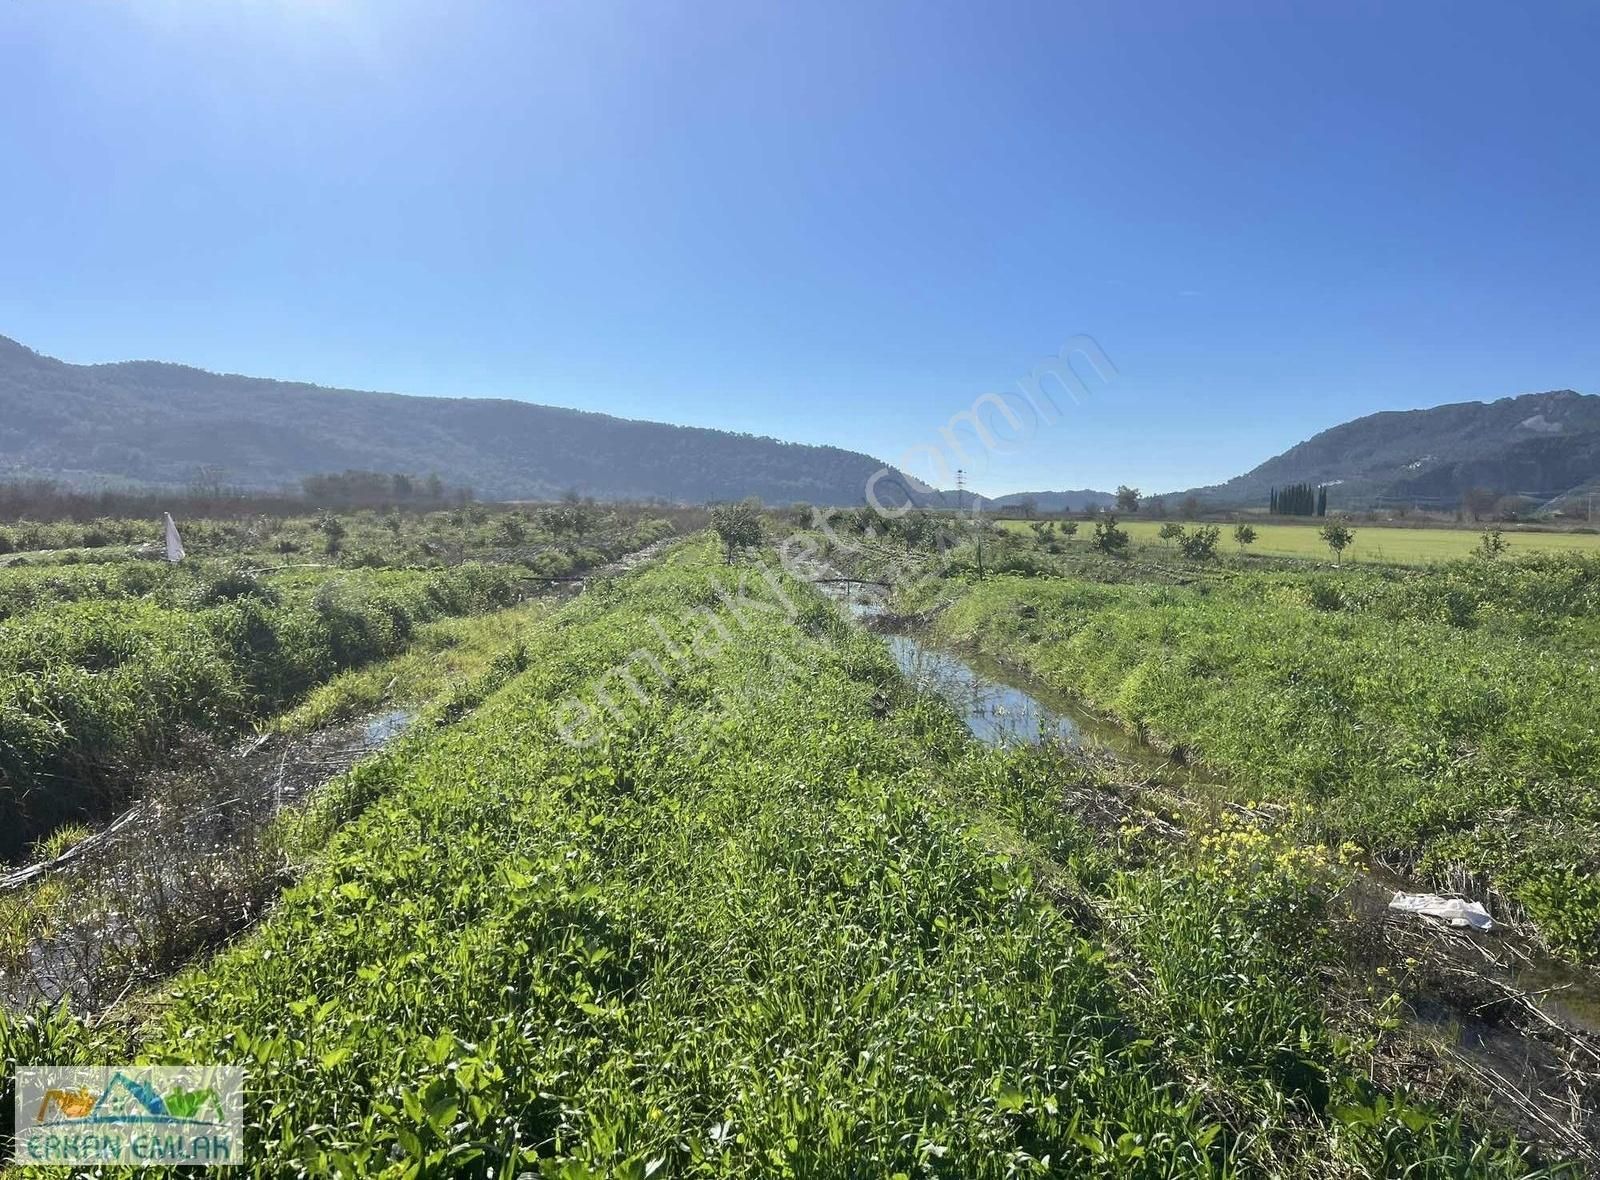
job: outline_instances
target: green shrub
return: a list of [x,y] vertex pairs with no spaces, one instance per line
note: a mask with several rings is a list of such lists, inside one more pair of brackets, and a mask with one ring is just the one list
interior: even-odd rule
[[[1549,562],[1530,567],[1515,561],[1471,561],[1399,578],[1250,574],[1216,585],[1188,587],[1001,578],[972,588],[937,618],[941,635],[1029,667],[1044,679],[1231,776],[1239,793],[1315,804],[1306,822],[1319,836],[1354,840],[1377,853],[1445,875],[1452,861],[1481,874],[1528,907],[1551,942],[1578,956],[1600,953],[1600,912],[1582,883],[1600,872],[1600,731],[1593,726],[1593,702],[1600,699],[1600,637],[1594,625],[1593,561]],[[1481,827],[1523,834],[1549,833],[1503,852],[1476,834]]]
[[339,671],[394,654],[405,646],[419,623],[444,615],[464,614],[506,606],[515,600],[515,581],[506,570],[471,565],[433,574],[355,573],[326,577],[303,589],[271,587],[235,565],[200,565],[178,577],[171,606],[153,600],[64,602],[14,618],[0,634],[0,855],[13,856],[61,822],[102,814],[122,801],[132,775],[169,747],[184,728],[220,735],[286,704]]

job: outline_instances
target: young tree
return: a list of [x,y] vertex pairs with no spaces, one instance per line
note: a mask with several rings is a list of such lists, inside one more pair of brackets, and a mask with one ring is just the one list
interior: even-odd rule
[[715,505],[711,511],[711,526],[723,543],[726,563],[731,565],[740,551],[760,544],[762,539],[762,528],[759,502],[752,498],[736,503]]
[[592,508],[579,500],[564,498],[560,504],[543,509],[539,515],[543,526],[553,537],[573,534],[581,538],[592,524]]
[[1061,521],[1060,530],[1062,535],[1069,538],[1075,535],[1079,528],[1079,523],[1076,521]]
[[1129,542],[1129,534],[1119,528],[1115,514],[1107,514],[1103,519],[1096,522],[1094,532],[1093,542],[1094,547],[1109,555],[1117,553],[1126,548]]
[[1220,536],[1220,528],[1213,525],[1198,528],[1181,536],[1178,540],[1179,548],[1185,557],[1192,560],[1208,560],[1215,556],[1215,552]]
[[526,518],[519,512],[509,512],[502,516],[498,522],[496,534],[497,543],[510,546],[522,544],[526,538]]
[[328,555],[337,556],[342,548],[342,543],[347,531],[345,526],[339,518],[331,513],[324,513],[318,522],[318,527],[325,537],[325,548]]
[[1138,488],[1122,485],[1117,488],[1116,495],[1116,505],[1119,511],[1131,514],[1138,512],[1141,493]]
[[1485,560],[1496,560],[1508,549],[1508,543],[1504,537],[1501,529],[1485,530],[1481,535],[1479,543],[1475,551],[1475,555]]
[[1320,536],[1335,557],[1336,565],[1341,563],[1343,551],[1352,544],[1355,536],[1354,531],[1342,523],[1331,522],[1320,529]]
[[1175,540],[1181,539],[1184,535],[1184,526],[1171,520],[1159,526],[1158,537],[1164,544],[1169,544]]
[[1252,526],[1240,523],[1234,527],[1233,534],[1235,540],[1242,552],[1257,540],[1257,534]]
[[901,532],[906,542],[908,552],[919,547],[934,548],[939,536],[940,528],[934,516],[926,511],[918,510],[909,513],[901,520]]
[[852,531],[869,539],[875,538],[882,531],[883,517],[871,506],[861,506],[846,513],[844,520],[847,527]]

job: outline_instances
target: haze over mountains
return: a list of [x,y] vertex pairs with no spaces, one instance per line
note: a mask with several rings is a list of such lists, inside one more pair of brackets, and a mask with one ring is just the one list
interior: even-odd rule
[[[869,480],[886,465],[864,453],[707,429],[631,420],[514,400],[407,396],[228,375],[160,362],[77,365],[55,360],[0,336],[0,479],[44,477],[83,487],[177,487],[189,482],[203,465],[240,488],[275,489],[313,474],[353,469],[432,474],[491,499],[549,499],[571,490],[599,498],[703,502],[755,495],[770,503],[861,504]],[[1226,483],[1183,491],[1214,507],[1265,506],[1271,487],[1301,482],[1328,484],[1335,509],[1400,503],[1453,508],[1470,488],[1560,505],[1600,486],[1600,397],[1564,391],[1375,414],[1330,428]],[[961,498],[961,506],[1016,507],[1029,502],[1041,513],[1106,506],[1115,500],[1106,490],[1082,489]],[[956,492],[913,492],[918,502],[957,506]],[[886,502],[902,478],[896,472],[878,486]]]

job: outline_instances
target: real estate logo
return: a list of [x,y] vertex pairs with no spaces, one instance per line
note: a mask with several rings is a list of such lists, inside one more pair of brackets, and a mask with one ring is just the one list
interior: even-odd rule
[[228,1165],[243,1164],[243,1068],[223,1066],[21,1067],[17,1067],[14,1162],[18,1165],[127,1164],[168,1166],[178,1164]]

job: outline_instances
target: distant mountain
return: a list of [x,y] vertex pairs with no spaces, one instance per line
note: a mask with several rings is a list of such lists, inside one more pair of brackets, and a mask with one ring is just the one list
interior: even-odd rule
[[[713,430],[633,420],[512,400],[405,396],[221,374],[159,362],[77,365],[55,360],[0,336],[0,479],[47,477],[82,487],[176,486],[189,482],[200,467],[218,469],[224,482],[248,489],[275,489],[309,475],[351,469],[436,474],[448,484],[472,486],[482,498],[553,498],[570,489],[602,499],[660,499],[694,503],[756,495],[769,503],[860,504],[880,461],[862,453]],[[890,503],[894,479],[878,483],[879,498]]]
[[1191,493],[1212,506],[1266,505],[1271,488],[1301,482],[1329,486],[1329,506],[1346,509],[1399,504],[1441,508],[1455,508],[1468,490],[1479,489],[1501,496],[1519,495],[1541,504],[1554,504],[1600,477],[1600,397],[1564,390],[1479,402],[1454,403],[1429,409],[1375,413],[1326,430],[1224,484],[1193,489]]
[[918,505],[936,509],[986,513],[1001,511],[1012,514],[1030,503],[1035,512],[1042,514],[1085,511],[1090,508],[1103,508],[1116,504],[1114,494],[1089,489],[1061,491],[1020,492],[991,497],[971,491],[925,489],[912,493],[911,500]]
[[1104,508],[1114,506],[1116,501],[1115,494],[1089,489],[1078,490],[1021,492],[1004,495],[988,501],[989,506],[999,508],[1019,508],[1031,502],[1036,510],[1042,513],[1071,512],[1081,512],[1091,508]]

